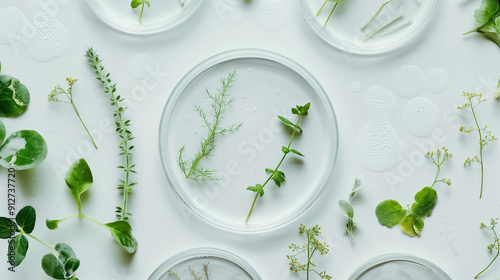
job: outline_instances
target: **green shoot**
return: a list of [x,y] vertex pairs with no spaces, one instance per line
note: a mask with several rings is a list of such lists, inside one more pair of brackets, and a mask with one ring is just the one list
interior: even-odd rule
[[500,2],[493,0],[482,0],[480,8],[476,9],[474,16],[477,22],[482,25],[468,32],[463,33],[463,35],[469,34],[475,32],[482,34],[500,46],[500,8]]
[[[296,273],[300,271],[306,272],[306,279],[309,280],[309,273],[312,272],[318,275],[322,279],[332,279],[332,277],[326,274],[326,271],[319,272],[316,269],[317,266],[313,260],[314,253],[318,252],[322,255],[328,254],[329,250],[329,246],[326,242],[322,243],[316,238],[322,233],[320,232],[321,228],[317,225],[307,229],[303,224],[299,228],[299,232],[301,235],[305,233],[307,238],[307,242],[301,246],[292,243],[289,247],[292,251],[297,253],[293,255],[287,255],[287,257],[290,261],[290,270]],[[299,262],[298,257],[303,254],[306,254],[307,262],[303,264]]]
[[141,6],[141,10],[139,18],[139,23],[142,24],[142,17],[144,10],[145,5],[148,5],[146,6],[150,7],[150,5],[149,1],[143,0],[132,0],[131,5],[132,8],[135,9]]
[[124,111],[128,108],[120,106],[125,99],[119,95],[115,96],[116,90],[116,84],[112,84],[109,73],[104,73],[104,66],[101,65],[101,61],[98,56],[92,48],[89,48],[86,53],[86,56],[95,73],[97,80],[101,83],[104,88],[104,93],[109,94],[111,103],[115,110],[113,116],[115,117],[116,131],[122,140],[118,147],[120,151],[119,155],[124,157],[125,165],[123,166],[117,166],[124,171],[124,179],[119,179],[118,189],[123,192],[123,205],[116,207],[116,215],[117,219],[124,221],[128,219],[131,214],[127,211],[127,207],[129,195],[132,191],[132,187],[138,183],[132,183],[130,179],[131,173],[137,173],[133,168],[136,166],[132,163],[132,150],[134,147],[130,143],[134,138],[130,129],[130,120],[126,120],[123,115]]
[[362,32],[379,14],[380,14],[386,5],[392,2],[394,0],[389,0],[381,5],[380,7],[375,13],[361,28]]
[[362,187],[360,179],[356,178],[355,181],[354,185],[349,196],[348,200],[339,200],[338,204],[341,211],[346,217],[347,218],[347,222],[345,228],[346,233],[348,234],[351,239],[352,240],[353,240],[354,222],[354,210],[352,205],[352,201],[355,195]]
[[329,20],[336,8],[339,3],[345,1],[343,0],[325,0],[325,1],[318,11],[316,15],[316,16],[320,16],[319,15],[325,6],[327,2],[333,2],[335,3],[324,25],[325,28]]
[[458,109],[470,109],[474,119],[475,127],[471,127],[467,128],[463,126],[460,127],[459,131],[466,133],[470,133],[474,131],[478,131],[479,141],[479,157],[476,155],[471,158],[470,156],[465,160],[464,165],[469,165],[473,163],[480,163],[481,174],[480,193],[479,199],[482,197],[483,188],[484,172],[483,150],[486,145],[493,142],[498,139],[494,136],[493,136],[491,131],[487,130],[488,125],[481,128],[477,119],[476,112],[475,110],[479,104],[485,101],[482,94],[463,92],[462,96],[466,98],[466,103],[463,105],[458,107]]
[[400,14],[395,17],[391,19],[383,24],[376,28],[368,34],[362,39],[367,40],[369,39],[379,32],[384,29],[388,26],[395,22],[403,17],[403,14]]
[[310,107],[310,103],[308,103],[303,106],[296,106],[296,108],[292,108],[292,114],[299,115],[295,124],[289,120],[281,116],[278,117],[282,123],[293,128],[292,135],[287,147],[283,146],[282,149],[283,155],[276,168],[272,169],[266,167],[265,171],[271,174],[263,184],[258,184],[254,186],[247,187],[247,190],[255,192],[255,196],[251,207],[246,219],[247,224],[251,215],[258,197],[262,197],[264,194],[264,188],[268,182],[272,179],[278,187],[281,187],[281,184],[285,182],[285,176],[284,172],[280,171],[279,169],[285,158],[290,152],[299,156],[304,157],[302,153],[294,149],[290,148],[297,131],[302,132],[302,130],[299,126],[300,118],[307,116]]
[[[95,142],[87,128],[80,115],[75,105],[72,93],[73,86],[77,81],[77,79],[67,78],[66,79],[66,80],[68,84],[68,89],[64,90],[59,84],[55,86],[54,90],[49,95],[49,96],[48,100],[51,101],[56,102],[69,103],[71,104],[74,111],[85,129],[95,148],[97,149],[97,146]],[[64,100],[60,100],[56,97],[59,95],[64,95],[68,101]]]
[[217,180],[220,178],[215,174],[216,170],[205,168],[199,162],[204,158],[211,156],[213,151],[215,148],[215,141],[217,136],[223,136],[228,133],[233,133],[242,126],[242,123],[234,123],[226,128],[221,128],[221,122],[225,117],[226,108],[231,105],[234,99],[229,96],[228,93],[229,88],[231,88],[236,73],[235,71],[228,74],[227,78],[221,78],[222,87],[217,89],[217,93],[212,93],[206,89],[207,97],[212,101],[211,106],[212,111],[208,114],[199,106],[195,106],[195,110],[203,121],[204,125],[207,129],[207,136],[203,138],[198,149],[198,153],[192,158],[187,161],[184,157],[185,146],[184,146],[179,150],[178,161],[179,166],[184,174],[186,179],[191,179],[199,183],[203,181]]
[[[210,280],[209,276],[208,267],[208,263],[202,265],[203,275],[204,278],[203,278],[193,269],[189,266],[188,268],[189,274],[192,278],[194,280]],[[166,272],[168,276],[172,276],[176,279],[174,280],[181,280],[180,276],[174,270],[170,269]]]
[[494,237],[493,239],[493,243],[487,246],[488,249],[490,253],[495,249],[497,251],[495,256],[492,260],[487,266],[486,268],[485,268],[474,277],[475,279],[477,278],[490,267],[493,263],[498,257],[500,253],[500,242],[497,234],[495,230],[495,227],[498,223],[498,218],[496,219],[491,219],[490,225],[488,226],[483,223],[481,223],[480,228],[492,231]]

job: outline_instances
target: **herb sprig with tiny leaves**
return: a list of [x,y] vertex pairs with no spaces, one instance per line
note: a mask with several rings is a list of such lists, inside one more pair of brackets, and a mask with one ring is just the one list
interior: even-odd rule
[[463,105],[458,107],[458,109],[470,109],[474,119],[475,127],[468,127],[461,126],[459,131],[465,133],[471,133],[477,130],[479,138],[479,157],[476,155],[472,157],[473,158],[469,157],[464,161],[464,165],[469,165],[473,163],[479,163],[481,170],[480,197],[481,199],[483,191],[484,171],[483,150],[485,146],[497,140],[497,137],[493,136],[491,131],[487,130],[488,126],[487,125],[482,128],[480,126],[476,114],[476,109],[482,102],[486,101],[482,94],[463,92],[462,96],[466,98],[466,103]]
[[266,180],[263,184],[256,184],[255,186],[251,186],[247,187],[247,190],[255,192],[255,196],[249,212],[246,219],[246,223],[247,223],[253,211],[256,202],[258,198],[264,196],[264,188],[268,182],[272,179],[277,186],[281,188],[281,184],[285,182],[285,176],[284,172],[280,171],[279,169],[284,160],[289,153],[292,153],[299,156],[304,157],[302,153],[294,149],[290,148],[293,140],[297,132],[302,132],[303,130],[299,125],[301,118],[308,115],[308,111],[310,107],[310,103],[308,103],[303,106],[297,106],[291,109],[291,113],[298,116],[297,120],[295,124],[289,120],[282,116],[277,116],[283,124],[292,128],[293,130],[288,146],[282,146],[283,155],[277,166],[273,169],[267,168],[264,170],[271,175]]
[[[296,254],[292,255],[287,255],[287,257],[290,261],[289,265],[291,271],[297,273],[303,271],[306,273],[306,279],[309,280],[310,271],[318,275],[320,279],[333,279],[324,271],[320,272],[316,270],[317,265],[313,260],[313,255],[318,252],[322,255],[328,254],[329,250],[329,245],[325,242],[320,242],[317,238],[321,233],[321,228],[317,225],[313,227],[307,228],[303,225],[299,226],[299,231],[300,235],[305,234],[307,238],[307,242],[300,246],[293,243],[288,247]],[[305,254],[307,260],[305,263],[301,263],[298,258],[299,256]]]
[[41,263],[42,268],[47,275],[55,279],[79,280],[76,276],[75,271],[79,268],[80,262],[72,248],[68,245],[64,243],[58,243],[54,246],[47,243],[41,240],[32,234],[35,227],[36,219],[36,210],[31,206],[25,206],[17,213],[15,221],[5,217],[0,217],[0,239],[9,239],[8,256],[13,256],[13,260],[9,258],[9,264],[13,267],[19,266],[25,258],[29,247],[28,237],[49,248],[51,252],[43,256]]
[[97,80],[101,83],[104,88],[104,93],[109,94],[111,103],[110,104],[115,110],[113,116],[115,117],[116,131],[122,140],[118,147],[120,151],[119,155],[124,157],[125,165],[117,167],[124,171],[124,179],[119,179],[118,189],[122,191],[123,197],[123,205],[116,207],[116,216],[118,220],[128,220],[131,213],[127,212],[127,207],[129,195],[133,191],[132,187],[138,184],[130,181],[131,173],[137,173],[134,169],[135,164],[132,164],[132,151],[134,146],[130,143],[134,138],[130,129],[130,120],[128,120],[123,116],[124,112],[127,108],[121,105],[125,99],[119,95],[115,95],[116,91],[116,84],[112,84],[110,77],[110,73],[106,73],[96,52],[91,48],[87,49],[86,56],[95,73]]
[[[210,280],[209,276],[208,267],[209,264],[207,263],[202,265],[203,273],[203,278],[193,269],[189,266],[188,268],[190,276],[193,277],[193,280]],[[173,276],[176,280],[181,280],[180,276],[178,276],[177,272],[171,269],[170,268],[167,272],[167,273],[169,276]]]
[[[73,95],[73,86],[77,81],[77,79],[67,78],[66,79],[66,80],[68,84],[68,89],[63,89],[58,83],[54,88],[54,89],[49,95],[49,96],[48,100],[51,101],[56,102],[67,103],[71,104],[74,111],[85,129],[95,148],[97,149],[97,146],[95,142],[85,124],[81,117],[77,108],[74,102]],[[65,100],[61,100],[56,97],[59,95],[64,95],[68,101]]]
[[351,239],[352,240],[353,240],[354,222],[354,209],[352,205],[352,201],[357,192],[364,186],[361,185],[361,181],[358,177],[357,179],[356,177],[354,185],[350,193],[349,197],[347,201],[342,199],[338,201],[339,207],[341,212],[346,216],[347,220],[345,228],[346,233],[348,234]]
[[436,174],[433,183],[429,186],[425,187],[414,196],[415,202],[406,210],[396,201],[391,199],[383,201],[377,205],[375,212],[380,224],[389,228],[399,224],[403,232],[413,237],[416,236],[420,236],[424,225],[423,219],[430,216],[437,202],[438,196],[436,190],[433,188],[436,183],[444,183],[447,185],[451,185],[451,180],[445,178],[439,179],[439,174],[443,163],[449,160],[452,156],[444,146],[442,149],[427,152],[426,156],[430,158],[432,162],[437,168]]
[[492,231],[493,235],[493,243],[487,246],[489,252],[492,252],[494,248],[497,251],[495,256],[487,266],[482,271],[477,274],[474,278],[477,278],[489,268],[498,257],[500,254],[500,241],[497,234],[495,230],[495,228],[498,223],[498,218],[496,219],[491,219],[490,225],[489,226],[483,223],[481,223],[480,227],[481,229],[485,229],[489,231]]

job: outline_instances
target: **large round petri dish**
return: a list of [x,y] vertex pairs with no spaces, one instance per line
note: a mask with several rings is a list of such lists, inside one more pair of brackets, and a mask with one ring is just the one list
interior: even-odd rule
[[[320,7],[326,2],[322,0],[299,0],[301,11],[308,25],[325,41],[331,45],[343,51],[356,54],[369,55],[387,53],[405,45],[415,39],[427,26],[438,8],[439,0],[408,1],[404,0],[393,0],[384,7],[379,15],[363,30],[360,29],[375,13],[386,0],[367,1],[363,0],[352,0],[340,2],[335,9],[325,28],[324,25],[335,3],[328,1],[317,17]],[[368,39],[364,38],[372,32],[397,17],[398,19]]]
[[442,270],[431,262],[411,255],[401,254],[389,254],[377,257],[365,263],[348,278],[350,280],[429,280],[451,280],[451,278]]
[[197,274],[201,279],[205,279],[205,266],[210,278],[221,280],[259,280],[261,279],[257,272],[245,261],[241,258],[229,252],[220,249],[210,248],[195,248],[180,253],[167,260],[156,269],[147,280],[176,280],[175,274],[179,279],[192,279],[192,273]]
[[[338,137],[336,118],[330,101],[320,84],[303,68],[289,59],[278,54],[262,50],[242,49],[223,53],[203,61],[182,78],[169,97],[161,119],[159,133],[159,144],[161,160],[169,182],[184,204],[198,217],[210,224],[229,231],[243,233],[261,233],[279,228],[296,219],[313,205],[326,187],[327,180],[332,172],[337,152]],[[234,123],[243,123],[236,132],[217,137],[213,155],[202,159],[200,163],[203,167],[217,170],[218,181],[196,182],[186,178],[179,165],[179,151],[183,147],[186,161],[198,151],[202,138],[207,136],[207,130],[194,106],[200,106],[209,114],[210,102],[206,95],[206,90],[214,94],[221,85],[221,79],[236,70],[236,77],[228,93],[234,100],[231,107],[227,107],[220,127],[227,127]],[[255,196],[247,187],[264,183],[268,177],[266,168],[275,169],[283,155],[282,147],[287,146],[293,131],[281,123],[277,116],[281,115],[294,122],[297,116],[291,113],[291,108],[308,103],[312,103],[308,115],[300,122],[303,132],[295,135],[291,148],[305,154],[304,158],[289,154],[279,169],[285,173],[286,181],[279,189],[272,180],[264,187],[265,195],[257,199],[252,215],[247,224],[245,221]]]
[[161,1],[149,0],[151,7],[145,6],[142,18],[142,23],[139,23],[139,17],[141,10],[141,6],[135,9],[131,9],[130,0],[125,1],[103,0],[86,0],[88,4],[101,20],[113,28],[126,33],[138,35],[145,35],[152,34],[172,29],[180,25],[193,15],[200,6],[203,0],[181,0]]

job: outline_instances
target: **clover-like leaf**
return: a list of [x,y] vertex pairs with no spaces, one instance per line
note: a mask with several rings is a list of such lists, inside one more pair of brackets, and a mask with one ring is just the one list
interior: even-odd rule
[[25,257],[28,250],[29,245],[28,240],[23,234],[18,234],[9,242],[8,249],[8,256],[14,256],[14,262],[13,266],[17,266],[21,264]]
[[20,115],[26,111],[28,107],[30,100],[30,95],[28,90],[25,85],[21,83],[18,79],[5,75],[0,75],[0,117],[16,117]]
[[93,182],[93,178],[91,170],[88,164],[85,159],[81,158],[73,163],[69,169],[66,175],[65,180],[67,185],[70,189],[72,194],[77,201],[80,201],[81,194],[88,190],[90,186]]
[[16,223],[12,220],[8,218],[4,217],[0,217],[0,239],[7,239],[11,237],[17,232],[18,228]]
[[33,230],[35,226],[36,218],[36,213],[35,209],[31,206],[25,206],[17,213],[16,217],[16,221],[18,225],[25,233],[30,234]]
[[0,165],[6,168],[14,167],[17,170],[23,170],[32,168],[40,164],[45,158],[47,154],[47,145],[44,139],[38,132],[31,130],[22,130],[16,132],[9,136],[5,142],[0,147]]
[[402,222],[405,218],[406,212],[398,202],[394,200],[385,200],[378,204],[375,211],[377,217],[380,224],[390,228]]
[[113,237],[120,245],[124,249],[129,253],[133,253],[137,250],[138,246],[137,240],[133,237],[131,233],[132,229],[130,225],[127,221],[115,221],[104,225],[110,230]]

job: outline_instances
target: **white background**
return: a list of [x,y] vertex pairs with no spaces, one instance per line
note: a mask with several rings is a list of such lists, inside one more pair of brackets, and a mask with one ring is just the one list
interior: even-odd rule
[[[20,129],[35,129],[43,135],[50,150],[45,161],[35,169],[16,173],[17,206],[32,205],[37,209],[37,225],[33,234],[51,244],[62,242],[70,244],[82,262],[78,272],[79,279],[146,279],[158,265],[175,254],[190,248],[205,246],[221,248],[233,252],[248,261],[264,279],[294,279],[287,266],[288,244],[302,242],[297,229],[301,223],[311,226],[319,223],[323,229],[322,238],[331,245],[331,254],[318,259],[319,266],[337,279],[345,279],[361,264],[371,258],[385,253],[409,253],[434,262],[454,279],[471,279],[493,258],[486,248],[492,237],[478,225],[500,215],[500,203],[496,175],[500,161],[498,143],[485,147],[485,188],[483,198],[479,200],[479,166],[463,167],[463,159],[476,153],[478,148],[475,135],[462,135],[457,131],[460,124],[470,125],[472,120],[454,109],[462,102],[461,91],[481,91],[489,99],[477,109],[480,122],[489,126],[495,135],[500,136],[499,103],[490,96],[499,76],[498,62],[500,58],[498,46],[478,35],[460,35],[476,26],[472,13],[481,3],[477,0],[441,1],[438,11],[423,34],[404,48],[382,56],[361,56],[345,54],[322,41],[306,24],[300,12],[297,1],[285,0],[286,23],[273,33],[264,29],[257,22],[259,0],[247,4],[234,0],[207,0],[190,20],[179,28],[159,35],[142,37],[124,34],[105,25],[83,0],[61,4],[56,18],[69,33],[69,45],[63,56],[39,63],[20,46],[0,45],[1,73],[18,77],[31,91],[31,103],[27,112],[17,119],[3,119],[9,134]],[[312,209],[287,227],[266,235],[248,236],[226,233],[200,221],[186,210],[169,185],[162,169],[158,148],[158,125],[165,102],[178,81],[199,62],[218,53],[239,48],[261,48],[280,53],[294,60],[311,72],[327,91],[338,117],[340,142],[338,160],[325,193]],[[380,85],[392,91],[395,74],[405,65],[416,65],[426,73],[435,68],[444,68],[450,75],[449,85],[444,93],[434,94],[425,89],[421,95],[438,105],[440,117],[438,129],[443,131],[445,140],[437,145],[447,145],[454,157],[442,170],[442,176],[452,179],[452,186],[438,185],[439,200],[433,215],[426,219],[422,237],[410,238],[396,228],[390,229],[380,226],[374,214],[375,207],[383,199],[394,198],[403,204],[411,202],[415,193],[432,180],[435,170],[428,161],[403,171],[397,166],[388,171],[401,177],[402,181],[392,186],[386,179],[387,172],[375,173],[363,167],[357,156],[356,140],[361,129],[368,119],[363,103],[363,94],[371,85]],[[115,188],[116,179],[122,174],[114,167],[122,162],[117,155],[118,138],[112,130],[104,128],[98,151],[86,148],[87,137],[69,106],[47,102],[47,96],[56,83],[63,85],[67,76],[80,79],[74,87],[76,102],[88,126],[95,129],[112,117],[112,111],[84,56],[87,46],[97,49],[121,94],[128,98],[136,149],[134,156],[138,173],[135,178],[139,183],[130,200],[129,209],[134,215],[131,220],[134,235],[139,242],[139,250],[131,257],[115,244],[108,232],[86,221],[68,220],[55,231],[47,230],[43,221],[75,214],[76,206],[62,179],[69,165],[78,157],[85,157],[94,172],[94,183],[83,205],[84,213],[103,221],[112,221],[114,208],[121,198]],[[129,96],[135,86],[141,86],[142,80],[132,77],[128,62],[141,53],[155,58],[151,66],[169,75],[160,79],[157,88],[148,92],[142,101]],[[41,257],[49,251],[30,239],[30,249],[24,262],[12,274],[5,261],[0,267],[0,279],[47,279],[40,265]],[[337,200],[346,198],[356,177],[360,177],[366,185],[354,203],[358,224],[354,243],[343,233],[344,219],[337,208]],[[425,140],[408,135],[401,121],[402,111],[408,100],[395,95],[399,109],[391,121],[404,145],[403,161],[419,148],[417,143]],[[7,216],[7,170],[0,168],[0,195],[0,215]],[[497,263],[482,279],[496,279],[500,271]],[[0,9],[16,5],[22,10],[22,4],[1,0]],[[350,89],[353,82],[361,82],[362,90],[356,93]],[[1,241],[0,252],[6,252],[7,242]]]

